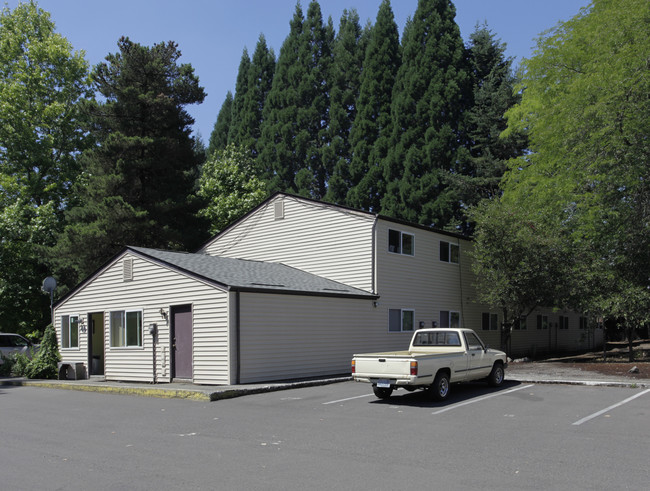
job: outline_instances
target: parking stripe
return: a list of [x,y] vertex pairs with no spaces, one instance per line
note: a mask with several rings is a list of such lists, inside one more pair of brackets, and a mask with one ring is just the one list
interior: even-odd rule
[[374,394],[366,394],[362,395],[339,400],[322,403],[324,405],[334,404],[337,403],[367,397],[374,396]]
[[506,391],[494,393],[489,395],[474,399],[461,403],[452,405],[439,410],[432,413],[432,415],[437,415],[456,408],[467,405],[483,401],[484,400],[503,395],[524,389],[528,388],[533,386],[534,384],[527,385],[511,389]]
[[643,391],[622,401],[590,415],[575,422],[571,425],[580,425],[605,413],[613,409],[623,405],[645,394],[650,392],[650,388]]

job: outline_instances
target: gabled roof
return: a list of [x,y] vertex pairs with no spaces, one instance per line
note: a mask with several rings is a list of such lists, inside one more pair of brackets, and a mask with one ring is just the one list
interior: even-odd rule
[[377,295],[282,264],[268,262],[238,259],[180,252],[175,252],[137,247],[127,247],[127,251],[131,251],[139,255],[153,260],[173,269],[189,274],[226,289],[238,291],[254,291],[272,293],[297,294],[325,296],[338,296],[369,299],[378,298]]
[[326,202],[282,192],[276,192],[269,197],[254,208],[231,223],[227,227],[220,231],[199,247],[196,251],[201,251],[207,247],[219,237],[242,222],[262,208],[277,197],[285,197],[323,207],[339,210],[345,212],[358,214],[367,216],[376,220],[380,220],[411,227],[426,231],[465,240],[472,240],[472,238],[465,235],[407,221],[375,213]]

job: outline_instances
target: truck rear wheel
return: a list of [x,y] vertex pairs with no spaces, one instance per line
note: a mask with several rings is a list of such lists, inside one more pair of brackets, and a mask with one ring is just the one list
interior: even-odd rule
[[431,395],[435,400],[442,401],[446,399],[449,393],[449,377],[447,372],[442,371],[437,374],[432,385],[430,386],[429,391]]
[[388,399],[391,395],[394,389],[390,388],[386,388],[373,386],[373,391],[376,396],[380,399]]

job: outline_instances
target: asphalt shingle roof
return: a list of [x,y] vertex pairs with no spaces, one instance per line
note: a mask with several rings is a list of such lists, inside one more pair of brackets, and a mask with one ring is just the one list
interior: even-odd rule
[[235,290],[246,291],[271,291],[337,296],[376,298],[377,295],[288,266],[284,264],[222,257],[191,253],[165,251],[138,247],[128,247],[127,249],[147,257],[155,259],[176,269],[199,276],[204,279]]

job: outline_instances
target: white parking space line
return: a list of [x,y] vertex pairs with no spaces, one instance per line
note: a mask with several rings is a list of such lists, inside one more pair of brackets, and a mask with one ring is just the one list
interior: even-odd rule
[[595,413],[594,413],[571,424],[577,426],[582,424],[603,414],[609,411],[625,404],[633,400],[650,392],[650,388],[643,391],[615,404]]
[[494,393],[492,394],[475,399],[470,400],[465,402],[452,405],[439,410],[432,413],[432,415],[435,415],[443,413],[459,407],[483,401],[491,398],[521,390],[532,387],[534,385],[532,384],[527,385],[511,389],[506,391]]
[[373,396],[375,395],[373,394],[365,394],[359,396],[351,397],[343,399],[322,403],[323,405],[336,404],[334,403],[345,402],[351,400],[368,397]]

